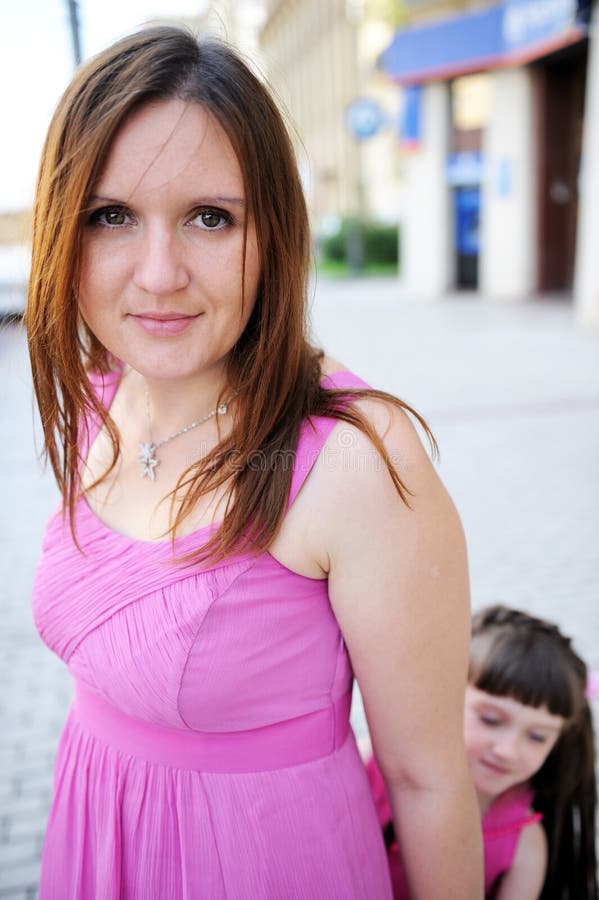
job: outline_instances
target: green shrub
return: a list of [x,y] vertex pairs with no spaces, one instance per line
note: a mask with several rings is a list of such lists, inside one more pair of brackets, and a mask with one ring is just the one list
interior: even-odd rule
[[344,222],[337,233],[321,238],[319,244],[320,254],[323,259],[327,261],[344,262],[346,257],[346,228]]
[[344,262],[358,268],[376,264],[398,265],[398,227],[371,221],[363,221],[347,218],[342,221],[339,232],[321,238],[319,244],[320,258],[326,262]]
[[362,230],[364,250],[364,258],[366,263],[379,263],[398,264],[398,230],[397,226],[374,223],[365,223]]

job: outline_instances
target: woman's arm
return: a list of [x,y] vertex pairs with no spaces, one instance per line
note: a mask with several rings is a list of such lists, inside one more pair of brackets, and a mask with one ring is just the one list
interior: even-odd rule
[[385,465],[365,436],[341,422],[328,440],[318,476],[324,498],[321,517],[312,538],[326,548],[331,602],[342,630],[361,691],[375,752],[389,792],[395,824],[413,900],[479,900],[483,895],[482,859],[480,818],[463,748],[462,720],[470,627],[468,580],[464,537],[457,514],[407,416],[376,402],[360,404],[382,436],[404,482],[412,492],[409,509],[398,496]]
[[543,827],[538,823],[534,823],[524,828],[519,841],[511,869],[503,876],[495,896],[496,900],[538,900],[542,891],[547,865],[547,842]]

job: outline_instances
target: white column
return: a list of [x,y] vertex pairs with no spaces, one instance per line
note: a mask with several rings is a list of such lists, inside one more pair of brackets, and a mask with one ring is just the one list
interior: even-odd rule
[[494,72],[493,79],[492,106],[490,121],[484,133],[483,158],[485,165],[485,176],[481,189],[481,225],[480,290],[485,298],[517,301],[524,299],[534,291],[536,286],[536,198],[535,191],[532,78],[528,68],[520,68]]
[[450,124],[449,92],[447,83],[440,82],[423,86],[421,118],[422,126],[421,147],[405,160],[405,188],[401,204],[401,254],[400,283],[402,292],[411,297],[437,297],[447,292],[453,284],[454,276],[450,195],[445,176]]
[[595,4],[589,49],[582,157],[580,178],[579,209],[575,269],[574,292],[575,315],[578,321],[585,326],[599,328],[599,21],[599,6]]

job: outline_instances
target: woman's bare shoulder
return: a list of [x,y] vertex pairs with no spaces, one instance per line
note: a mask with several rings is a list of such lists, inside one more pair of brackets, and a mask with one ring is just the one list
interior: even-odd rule
[[332,357],[325,355],[321,361],[321,368],[322,376],[329,376],[341,371],[350,371],[347,366]]
[[[357,407],[363,418],[374,430],[382,441],[388,453],[394,458],[417,458],[429,468],[430,460],[424,448],[422,439],[415,425],[417,416],[412,409],[397,398],[367,394],[353,399],[353,404]],[[340,442],[344,454],[349,456],[353,447],[358,455],[368,453],[373,449],[369,438],[360,428],[345,422],[339,422],[332,432],[327,443],[327,451],[334,452]],[[340,361],[328,355],[322,358],[321,367],[323,376],[352,371]]]

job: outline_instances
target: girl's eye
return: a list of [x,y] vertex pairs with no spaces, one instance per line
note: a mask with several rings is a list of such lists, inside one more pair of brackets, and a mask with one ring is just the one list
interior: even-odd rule
[[96,210],[92,213],[89,219],[89,224],[107,228],[120,227],[127,225],[131,223],[131,218],[127,209],[122,206],[111,206]]
[[191,221],[194,224],[205,230],[219,230],[224,228],[228,225],[232,223],[232,218],[230,214],[223,210],[207,208],[198,212]]
[[496,717],[484,714],[481,714],[480,719],[484,724],[492,727],[500,725],[500,720]]
[[531,740],[536,743],[543,744],[547,742],[547,737],[541,733],[533,733],[528,734]]

